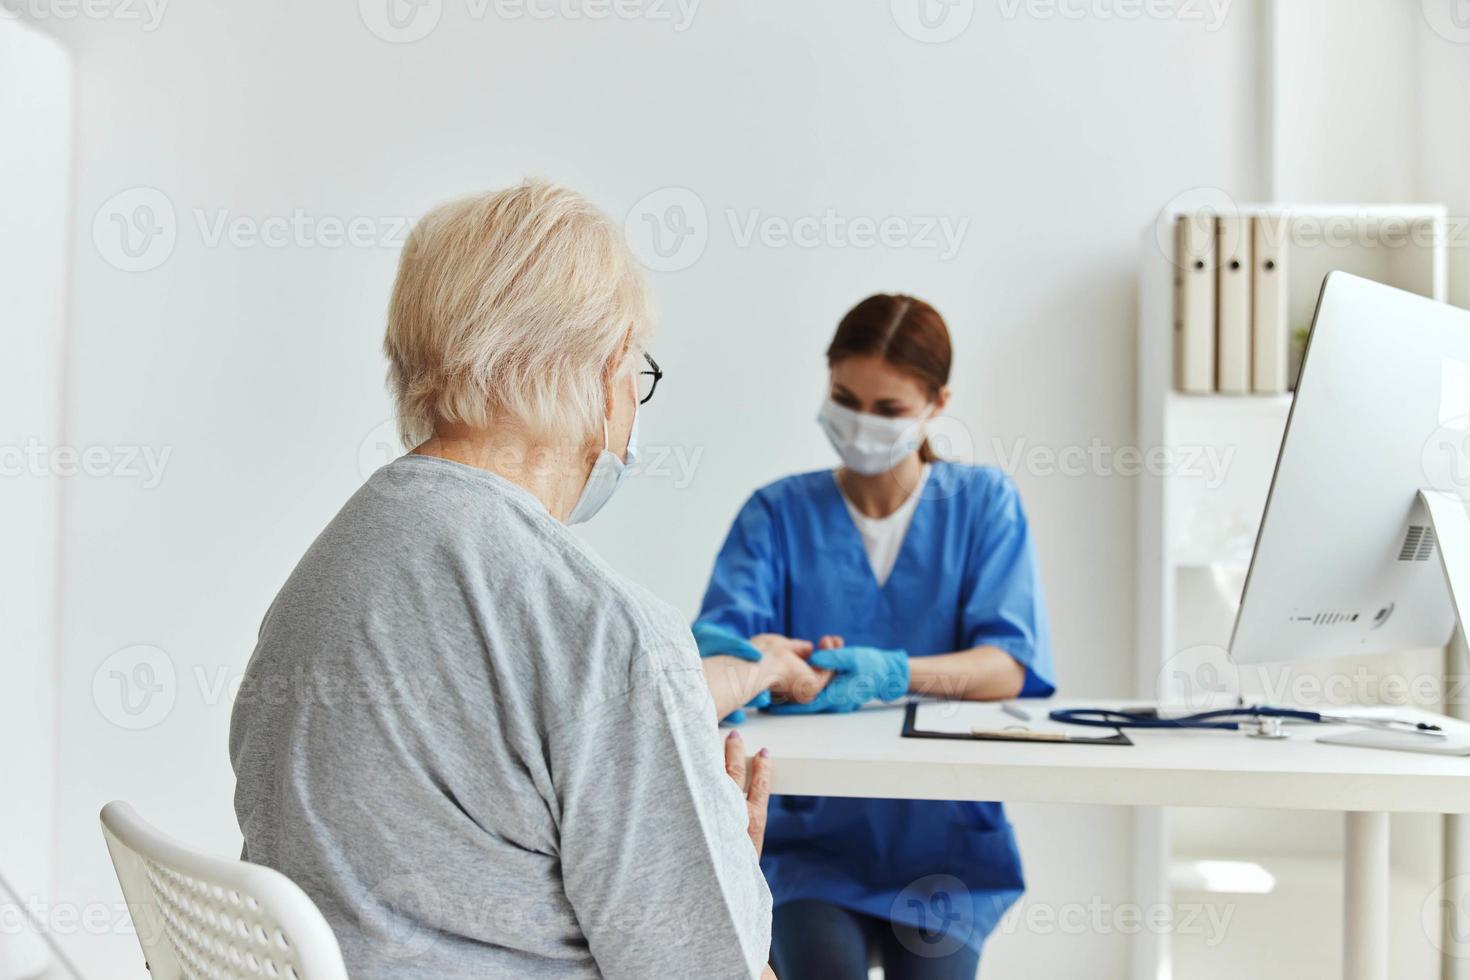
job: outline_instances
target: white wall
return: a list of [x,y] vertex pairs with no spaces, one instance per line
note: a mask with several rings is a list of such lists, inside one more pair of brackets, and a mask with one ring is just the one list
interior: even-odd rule
[[[55,39],[13,20],[0,19],[0,296],[0,545],[6,558],[0,565],[0,746],[0,872],[30,910],[44,912],[50,902],[56,754],[54,705],[58,632],[56,602],[59,527],[58,484],[50,468],[31,451],[63,444],[61,402],[66,255],[72,148],[70,61]],[[0,980],[32,975],[46,955],[38,938],[14,927],[20,922],[7,895],[0,894]]]
[[[95,813],[109,797],[126,797],[170,832],[226,854],[237,846],[225,741],[230,695],[217,686],[241,672],[265,606],[312,537],[361,480],[388,412],[378,345],[396,249],[210,245],[195,216],[367,218],[387,226],[448,196],[542,174],[585,191],[618,217],[660,187],[691,189],[710,217],[708,248],[688,269],[654,275],[664,327],[654,349],[669,375],[644,420],[645,441],[701,455],[691,484],[651,475],[627,488],[587,533],[618,566],[693,613],[717,545],[741,499],[761,481],[833,461],[812,421],[823,388],[822,349],[839,314],[869,291],[901,288],[930,298],[949,319],[957,341],[954,408],[985,458],[1014,447],[1127,446],[1133,434],[1133,286],[1137,235],[1162,202],[1194,186],[1220,186],[1243,199],[1255,195],[1254,6],[1226,3],[1223,22],[1044,17],[1023,4],[980,4],[967,31],[944,45],[912,40],[879,1],[705,3],[684,32],[664,22],[504,19],[465,0],[442,0],[439,27],[418,43],[390,44],[368,31],[353,5],[196,2],[167,7],[160,23],[46,19],[77,55],[79,125],[75,273],[68,416],[73,442],[170,453],[157,486],[145,475],[71,482],[64,550],[66,614],[60,683],[61,757],[56,860],[59,893],[81,903],[117,900]],[[1121,695],[1131,689],[1133,485],[1119,476],[1022,473],[1016,475],[1037,529],[1064,694]],[[1015,808],[1035,903],[1127,900],[1128,814],[1118,809]],[[726,216],[735,215],[968,218],[970,231],[951,260],[926,249],[740,246]],[[1129,937],[1017,931],[986,951],[991,975],[1123,975]],[[102,976],[135,955],[127,935],[73,937],[75,955]],[[176,236],[135,257],[120,251],[115,216],[168,231],[171,208]],[[153,700],[134,689],[131,713],[95,675],[137,677],[152,669]]]
[[1420,199],[1446,203],[1453,220],[1449,267],[1449,302],[1470,308],[1470,229],[1465,226],[1470,214],[1470,127],[1465,124],[1464,94],[1470,90],[1470,25],[1458,27],[1454,21],[1438,16],[1420,20],[1416,57],[1418,149],[1414,183]]
[[[1388,202],[1416,200],[1415,167],[1419,119],[1414,107],[1418,83],[1415,67],[1421,26],[1426,22],[1419,4],[1396,0],[1356,0],[1348,6],[1337,0],[1268,0],[1276,51],[1272,136],[1273,192],[1276,200],[1294,202]],[[1442,2],[1447,9],[1454,0],[1424,0],[1424,10]]]

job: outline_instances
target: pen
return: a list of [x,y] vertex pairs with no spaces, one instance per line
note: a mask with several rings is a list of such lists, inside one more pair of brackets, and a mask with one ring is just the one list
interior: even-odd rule
[[1004,713],[1021,721],[1030,721],[1031,717],[1029,713],[1020,708],[1008,703],[1003,703],[1000,708]]

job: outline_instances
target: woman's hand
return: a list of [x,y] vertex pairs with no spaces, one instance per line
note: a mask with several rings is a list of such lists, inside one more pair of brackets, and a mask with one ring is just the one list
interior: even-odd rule
[[833,672],[832,680],[816,699],[807,704],[784,704],[771,706],[770,711],[777,714],[806,714],[824,712],[846,712],[856,710],[874,698],[892,702],[909,691],[910,675],[910,660],[905,650],[888,650],[863,646],[847,647],[843,646],[819,650],[811,655],[810,660],[815,667]]
[[731,730],[725,741],[725,761],[727,773],[745,796],[748,815],[748,825],[747,832],[754,846],[757,858],[761,855],[766,825],[772,766],[767,750],[763,748],[747,761],[744,744],[737,730]]
[[[763,653],[762,667],[770,677],[769,689],[773,695],[786,701],[804,704],[814,700],[832,677],[831,671],[812,668],[806,661],[813,651],[813,644],[808,641],[789,638],[775,633],[765,633],[751,638],[749,642]],[[823,637],[824,643],[834,638]]]

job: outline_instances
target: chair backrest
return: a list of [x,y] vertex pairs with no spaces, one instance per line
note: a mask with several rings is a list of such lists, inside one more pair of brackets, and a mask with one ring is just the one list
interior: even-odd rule
[[153,980],[348,980],[336,937],[320,911],[299,887],[277,871],[242,861],[218,859],[189,849],[163,836],[142,820],[128,804],[114,800],[101,810],[102,830]]

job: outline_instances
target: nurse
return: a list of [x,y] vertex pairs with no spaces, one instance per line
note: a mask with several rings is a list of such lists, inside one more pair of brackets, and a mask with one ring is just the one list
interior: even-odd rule
[[[1052,654],[1033,542],[1016,488],[1000,470],[938,460],[925,430],[948,406],[951,345],[946,325],[931,305],[910,296],[879,294],[860,302],[843,318],[827,351],[829,395],[817,418],[843,465],[790,477],[758,490],[742,507],[716,560],[696,629],[745,639],[767,655],[796,652],[832,678],[811,703],[778,705],[775,712],[846,711],[875,696],[891,700],[910,692],[969,700],[1048,696],[1055,690]],[[870,956],[882,962],[887,980],[969,980],[976,975],[982,943],[1025,886],[1014,835],[1000,803],[906,801],[773,796],[762,865],[775,899],[771,963],[782,978],[866,979]]]

